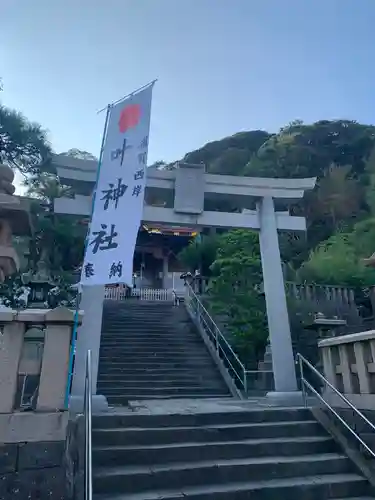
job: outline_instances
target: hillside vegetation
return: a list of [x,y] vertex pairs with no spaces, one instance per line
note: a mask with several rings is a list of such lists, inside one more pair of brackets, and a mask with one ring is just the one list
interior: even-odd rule
[[205,163],[208,172],[219,174],[288,178],[317,177],[317,188],[312,192],[307,194],[302,202],[289,207],[292,214],[304,214],[307,218],[307,234],[282,234],[280,240],[283,260],[287,265],[287,279],[337,284],[364,285],[375,283],[375,274],[363,265],[361,258],[370,256],[375,250],[375,152],[375,127],[345,120],[328,121],[323,120],[309,125],[296,121],[281,129],[279,133],[273,134],[258,130],[239,133],[221,140],[209,143],[197,150],[186,154],[182,160],[193,163]]

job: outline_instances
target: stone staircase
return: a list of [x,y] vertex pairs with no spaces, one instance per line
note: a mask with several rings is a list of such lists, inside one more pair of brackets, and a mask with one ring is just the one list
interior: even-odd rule
[[206,398],[230,396],[230,392],[203,341],[190,319],[183,304],[177,307],[169,302],[150,302],[133,299],[121,302],[117,301],[105,301],[104,305],[97,392],[106,396],[110,405],[126,405],[129,400],[168,398]]
[[93,487],[95,500],[179,500],[183,498],[195,500],[320,500],[333,499],[368,500],[375,497],[368,483],[356,470],[352,463],[340,450],[333,440],[314,419],[308,409],[284,409],[256,408],[249,411],[239,406],[231,408],[230,404],[224,411],[186,413],[142,414],[103,414],[93,418]]

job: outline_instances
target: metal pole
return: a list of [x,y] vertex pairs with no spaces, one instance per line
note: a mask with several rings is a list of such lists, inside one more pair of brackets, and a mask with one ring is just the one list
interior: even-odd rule
[[298,354],[297,353],[299,364],[300,377],[301,383],[301,387],[303,398],[303,402],[305,407],[307,407],[307,403],[306,390],[304,377],[303,370],[303,362],[301,356]]
[[[154,80],[146,84],[141,87],[130,93],[111,103],[111,106],[113,106],[126,99],[136,94],[150,86],[150,85],[154,85],[157,81],[157,79]],[[107,108],[105,106],[96,113],[99,114]]]
[[87,392],[86,423],[86,484],[87,488],[86,490],[87,496],[86,500],[92,500],[92,373],[91,354],[91,350],[87,350],[87,367],[86,371],[87,381]]

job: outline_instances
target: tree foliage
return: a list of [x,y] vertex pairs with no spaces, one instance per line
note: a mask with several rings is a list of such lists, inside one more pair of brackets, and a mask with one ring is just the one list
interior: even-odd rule
[[196,238],[190,241],[189,245],[187,246],[179,253],[178,258],[190,272],[194,272],[196,270],[200,270],[201,275],[206,276],[210,276],[211,272],[210,268],[216,257],[218,245],[218,238],[216,235],[204,236],[199,239]]
[[[375,127],[348,120],[323,120],[310,124],[305,124],[298,119],[283,127],[276,135],[259,130],[239,133],[221,140],[209,143],[203,147],[186,155],[183,160],[194,163],[204,163],[209,173],[284,178],[317,177],[317,186],[313,193],[307,193],[301,202],[289,205],[290,212],[295,215],[306,215],[308,224],[307,237],[299,234],[282,234],[281,239],[281,247],[284,260],[291,263],[293,268],[298,268],[308,257],[311,250],[334,234],[336,230],[350,227],[359,219],[368,216],[371,204],[375,205],[371,198],[375,184],[375,156],[369,167],[368,162],[375,143]],[[231,200],[221,200],[216,208],[210,199],[206,209],[236,211],[243,207],[236,207]]]
[[69,196],[71,192],[69,187],[62,185],[57,176],[45,172],[31,177],[25,182],[27,187],[27,193],[31,198],[35,198],[32,215],[35,234],[31,249],[32,260],[35,266],[42,254],[48,256],[49,264],[52,271],[56,273],[60,273],[64,271],[72,271],[81,264],[83,256],[84,242],[86,231],[86,226],[78,223],[72,224],[72,220],[69,216],[54,214],[54,203],[55,199],[63,196]]
[[91,153],[77,148],[72,148],[67,151],[59,154],[69,156],[79,159],[86,160],[98,161],[97,157]]
[[241,132],[225,138],[221,140],[211,142],[199,149],[186,154],[182,161],[195,164],[204,163],[206,167],[207,172],[218,174],[243,175],[245,166],[249,160],[272,135],[267,132],[258,130],[247,132]]
[[315,176],[320,177],[326,174],[332,164],[339,166],[350,165],[354,176],[358,176],[364,172],[366,161],[373,147],[375,136],[375,127],[360,124],[354,121],[344,120],[322,120],[305,126],[301,121],[293,122],[271,138],[260,147],[257,153],[246,167],[245,171],[249,175],[256,175],[264,177],[277,177],[298,178]]
[[4,163],[24,174],[35,174],[40,171],[41,166],[50,158],[51,152],[51,148],[47,138],[47,133],[40,125],[30,122],[20,113],[6,107],[0,103],[0,162]]
[[212,309],[221,316],[225,317],[228,330],[233,338],[233,344],[240,356],[250,365],[256,362],[264,351],[267,337],[267,330],[264,299],[259,292],[262,281],[261,263],[258,236],[256,232],[245,230],[233,230],[219,237],[216,258],[211,267],[213,276],[211,284],[210,295]]
[[363,259],[369,257],[375,250],[375,219],[371,218],[360,222],[355,225],[353,231],[347,232],[338,232],[326,241],[321,243],[316,249],[312,251],[309,258],[301,267],[298,273],[299,279],[310,283],[330,284],[344,286],[369,286],[375,284],[375,270],[365,266]]
[[27,177],[24,182],[27,189],[25,194],[31,197],[42,201],[47,206],[49,211],[53,213],[53,204],[55,199],[60,197],[72,195],[70,187],[61,184],[59,178],[55,175],[48,172],[41,172],[35,175]]

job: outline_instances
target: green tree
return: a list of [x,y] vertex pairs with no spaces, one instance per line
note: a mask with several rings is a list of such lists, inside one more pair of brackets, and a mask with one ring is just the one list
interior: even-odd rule
[[65,152],[59,154],[69,156],[79,159],[86,160],[98,161],[97,157],[91,153],[77,148],[72,148]]
[[218,237],[215,235],[208,236],[204,235],[199,239],[196,238],[190,241],[188,246],[187,246],[178,254],[178,258],[191,273],[198,269],[203,276],[210,276],[211,273],[210,268],[216,257],[218,242]]
[[160,169],[160,170],[167,169],[168,165],[165,161],[159,160],[157,162],[156,160],[153,164],[149,165],[149,168],[153,168]]
[[29,177],[23,182],[27,189],[25,194],[31,197],[42,201],[48,208],[48,212],[53,212],[53,207],[55,199],[61,197],[72,195],[71,187],[60,184],[59,178],[55,175],[47,172],[42,172]]
[[206,171],[210,173],[234,175],[244,175],[244,168],[250,159],[271,136],[267,131],[256,130],[255,131],[243,132],[238,133],[218,141],[211,142],[199,149],[186,154],[182,161],[189,163],[197,164],[204,163],[206,167]]
[[36,174],[50,158],[51,154],[51,148],[47,138],[46,132],[40,125],[30,122],[20,113],[14,110],[8,108],[0,103],[0,161],[19,171],[23,174]]
[[365,198],[370,211],[373,216],[375,216],[375,146],[369,156],[367,160],[365,169],[367,176],[364,183],[365,185]]
[[339,166],[332,164],[325,174],[317,182],[317,188],[310,196],[309,203],[306,207],[306,215],[310,220],[323,221],[327,230],[330,234],[341,226],[342,222],[348,225],[354,217],[358,217],[361,213],[363,207],[364,193],[363,186],[354,178],[350,176],[351,169],[351,165]]
[[359,287],[375,285],[375,270],[365,266],[363,260],[371,255],[375,250],[375,219],[368,219],[356,224],[352,232],[338,232],[326,241],[320,244],[316,249],[312,251],[309,258],[301,267],[298,273],[300,280],[313,283],[339,285],[340,286],[355,286]]
[[58,273],[62,271],[72,271],[81,264],[83,256],[86,226],[81,224],[76,220],[73,221],[69,216],[54,214],[54,201],[58,198],[64,196],[69,196],[71,192],[70,188],[61,184],[57,176],[44,172],[27,179],[25,183],[27,187],[27,193],[31,198],[35,198],[35,202],[32,207],[33,221],[35,236],[31,248],[31,255],[35,266],[42,253],[47,254],[51,268],[54,273]]
[[321,177],[328,171],[332,164],[339,166],[351,166],[353,176],[360,176],[365,170],[366,161],[372,150],[375,138],[375,127],[347,120],[322,120],[312,124],[306,125],[299,121],[293,122],[283,129],[277,134],[269,138],[259,150],[246,167],[246,174],[251,175],[258,175],[266,177],[285,177],[289,178],[314,176]]
[[241,357],[250,366],[254,364],[264,352],[267,336],[267,330],[264,297],[259,293],[262,281],[261,263],[258,236],[256,232],[244,230],[233,230],[219,237],[218,243],[217,256],[211,267],[213,276],[211,285],[210,300],[212,310],[226,318],[229,333],[233,340],[234,347]]

